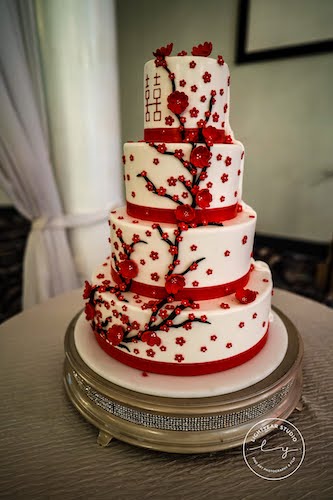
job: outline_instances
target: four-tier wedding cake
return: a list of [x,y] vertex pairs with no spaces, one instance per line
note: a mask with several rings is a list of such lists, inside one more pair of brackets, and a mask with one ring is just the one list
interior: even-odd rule
[[212,44],[207,42],[193,47],[190,55],[183,51],[171,57],[172,43],[153,52],[155,59],[146,63],[144,70],[144,141],[125,143],[123,158],[127,205],[110,212],[110,255],[95,273],[91,283],[86,282],[84,296],[86,300],[85,313],[98,343],[105,352],[122,363],[141,370],[169,375],[192,376],[217,372],[240,365],[255,356],[264,346],[269,333],[272,285],[271,274],[267,265],[252,259],[256,217],[254,210],[242,201],[242,183],[244,163],[244,147],[234,136],[229,124],[229,96],[230,80],[229,69],[222,56],[211,58]]

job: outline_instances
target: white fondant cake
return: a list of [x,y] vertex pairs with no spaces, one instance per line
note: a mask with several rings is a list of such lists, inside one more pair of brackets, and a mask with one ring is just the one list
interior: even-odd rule
[[210,58],[211,44],[207,42],[194,48],[190,57],[184,51],[175,57],[170,56],[173,44],[160,48],[154,53],[155,59],[147,63],[144,70],[145,142],[125,144],[123,158],[127,205],[109,214],[111,255],[96,272],[91,283],[86,283],[84,297],[87,301],[85,311],[97,341],[109,355],[126,364],[142,370],[171,375],[198,375],[217,372],[242,364],[257,354],[263,347],[269,334],[272,284],[270,270],[266,264],[252,261],[252,253],[256,219],[256,212],[242,202],[242,188],[244,149],[242,144],[234,139],[229,123],[229,70],[222,57]]

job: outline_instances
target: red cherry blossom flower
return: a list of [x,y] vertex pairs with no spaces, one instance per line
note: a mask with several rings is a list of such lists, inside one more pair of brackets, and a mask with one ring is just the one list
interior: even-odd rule
[[204,94],[203,96],[201,96],[200,100],[201,102],[205,102],[207,98],[206,97]]
[[124,336],[124,330],[122,326],[120,325],[113,325],[112,327],[108,329],[108,339],[111,345],[119,345],[122,340],[123,340]]
[[176,354],[174,358],[175,360],[176,361],[180,363],[185,359],[182,354]]
[[192,85],[191,87],[191,91],[194,92],[196,92],[198,88],[196,85]]
[[196,196],[195,201],[196,199],[196,204],[201,208],[207,208],[209,207],[212,200],[212,196],[208,189],[201,189],[203,190],[199,190]]
[[128,279],[132,279],[137,276],[139,271],[138,266],[135,261],[129,259],[125,259],[127,260],[124,260],[118,264],[119,268],[119,272],[121,276]]
[[159,282],[160,275],[159,277],[158,273],[154,272],[155,273],[151,273],[151,278],[152,280],[157,282],[158,280]]
[[212,341],[216,341],[217,340],[217,336],[215,334],[211,336],[210,339]]
[[168,294],[176,294],[184,288],[186,282],[184,276],[182,275],[175,274],[171,274],[166,278],[165,285],[166,290]]
[[206,352],[207,351],[207,347],[206,346],[202,346],[200,349],[201,352]]
[[210,73],[206,71],[204,74],[203,76],[202,74],[202,78],[205,84],[206,83],[207,83],[211,81],[211,75]]
[[266,322],[265,321],[262,323],[262,327],[265,327],[266,326]]
[[125,166],[126,163],[126,157],[124,154],[122,157],[122,161]]
[[184,199],[188,198],[189,194],[188,192],[183,192],[181,196],[182,196],[183,200]]
[[95,315],[95,309],[93,305],[94,304],[88,303],[85,306],[85,312],[87,321],[93,320]]
[[190,266],[190,270],[192,271],[197,269],[198,268],[198,264],[197,262],[193,262]]
[[191,164],[199,168],[207,167],[211,164],[210,163],[211,154],[207,147],[203,146],[198,146],[193,149],[191,153],[190,160]]
[[175,177],[171,176],[171,177],[167,179],[168,185],[171,186],[176,186],[177,180]]
[[175,74],[173,73],[169,73],[168,76],[170,80],[174,80],[175,78]]
[[206,121],[202,119],[197,122],[197,127],[201,129],[206,127]]
[[198,287],[199,286],[199,282],[195,280],[195,281],[192,282],[193,287]]
[[166,147],[165,143],[161,143],[163,144],[159,144],[157,147],[157,151],[163,154],[167,151],[167,147]]
[[182,149],[175,149],[174,155],[177,159],[181,159],[184,155],[184,153]]
[[216,111],[212,116],[213,122],[218,122],[219,118],[219,115]]
[[194,56],[202,56],[206,57],[210,55],[212,50],[212,43],[207,41],[203,43],[193,47],[191,53]]
[[242,244],[245,245],[247,241],[248,237],[245,235],[242,239]]
[[132,240],[135,244],[136,243],[140,241],[140,236],[138,234],[134,234],[132,238]]
[[241,161],[244,157],[245,152],[243,151],[242,150],[241,159]]
[[156,260],[159,259],[159,255],[158,252],[154,251],[151,251],[150,256],[150,257],[152,260]]
[[142,341],[147,343],[149,346],[153,346],[155,345],[159,346],[161,343],[161,338],[159,337],[158,336],[155,331],[151,331],[147,330],[142,333],[141,338]]
[[187,54],[188,53],[184,50],[183,50],[176,55],[178,56],[186,56]]
[[224,142],[227,144],[232,144],[233,142],[231,135],[227,135],[225,138]]
[[218,55],[217,60],[218,64],[220,65],[224,65],[224,60],[222,56],[223,55]]
[[160,196],[164,196],[166,193],[166,188],[165,188],[162,186],[157,189],[157,194]]
[[227,85],[230,86],[230,76],[228,76]]
[[240,322],[238,326],[240,327],[238,328],[242,328],[246,325],[245,324],[244,322]]
[[241,288],[242,289],[238,289],[235,294],[236,299],[242,304],[247,304],[252,302],[256,299],[257,293],[258,292],[249,289],[245,289]]
[[225,160],[225,164],[226,166],[230,166],[232,162],[232,158],[228,156],[227,156]]
[[183,326],[182,324],[182,328],[183,328],[188,331],[189,330],[193,329],[192,328],[192,323],[190,322],[186,322]]
[[182,80],[180,80],[179,84],[182,88],[183,87],[186,85],[186,82],[183,78]]
[[212,126],[207,126],[209,127],[204,128],[202,132],[205,139],[211,143],[210,145],[211,145],[218,141],[219,137],[219,133],[217,129],[216,128]]
[[175,340],[175,342],[176,344],[181,346],[186,343],[186,340],[182,337],[177,337]]
[[171,245],[168,251],[170,251],[168,252],[172,254],[170,255],[176,255],[178,253],[178,249],[175,245]]
[[257,313],[253,313],[252,318],[255,319],[257,318]]
[[223,303],[220,304],[220,308],[225,309],[230,309],[230,305],[226,303],[221,302]]
[[178,206],[175,212],[176,219],[180,221],[186,222],[190,222],[194,220],[196,215],[195,210],[189,205],[181,205],[179,206]]
[[197,250],[197,246],[193,244],[193,246],[192,244],[190,248],[191,250],[192,251],[196,251]]
[[207,275],[211,275],[213,272],[213,270],[211,269],[207,269],[206,272]]
[[230,251],[228,250],[227,249],[224,253],[224,254],[227,258],[230,254]]
[[134,156],[131,154],[129,158],[130,158],[130,161],[134,161]]
[[222,184],[223,183],[224,183],[228,181],[228,174],[224,173],[221,177]]
[[189,110],[190,115],[191,117],[195,117],[196,119],[197,115],[198,117],[199,111],[196,107],[193,107],[193,108]]
[[189,103],[188,100],[188,96],[183,92],[175,91],[169,95],[167,99],[168,103],[168,107],[171,111],[177,115],[181,114],[187,107]]
[[90,297],[90,293],[91,293],[93,289],[89,282],[87,281],[85,281],[85,286],[83,294],[83,299],[88,299]]
[[153,162],[156,166],[157,165],[159,164],[159,160],[156,158],[154,158]]
[[147,237],[150,237],[152,233],[150,232],[152,231],[147,230],[145,233]]
[[165,123],[166,125],[170,125],[171,126],[174,121],[174,120],[170,115],[165,118]]
[[152,357],[152,359],[155,355],[155,351],[153,349],[149,349],[145,351],[147,352],[146,353],[148,357]]
[[152,54],[157,58],[165,58],[165,57],[170,55],[172,51],[173,45],[173,43],[171,43],[164,47],[159,48]]
[[227,347],[228,349],[232,347],[232,343],[230,342],[229,341],[226,345],[226,349]]
[[196,62],[192,60],[189,64],[189,66],[191,69],[195,68],[196,64]]

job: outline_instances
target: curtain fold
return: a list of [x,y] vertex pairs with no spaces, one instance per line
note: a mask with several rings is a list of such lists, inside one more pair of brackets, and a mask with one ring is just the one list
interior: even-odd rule
[[[79,285],[76,271],[65,229],[69,223],[73,226],[81,222],[81,218],[75,219],[64,218],[60,199],[51,164],[44,118],[41,114],[42,99],[38,96],[39,89],[34,88],[37,80],[33,78],[30,69],[35,46],[29,51],[30,63],[24,46],[29,42],[26,30],[24,41],[19,12],[20,3],[12,0],[0,0],[0,104],[1,111],[0,124],[0,182],[15,206],[20,213],[32,222],[32,228],[29,235],[25,254],[23,287],[24,285],[23,301],[24,309]],[[58,220],[58,224],[51,224],[52,219]],[[106,218],[105,214],[98,214],[99,218]],[[29,43],[35,43],[32,36]],[[97,219],[95,214],[91,220]]]

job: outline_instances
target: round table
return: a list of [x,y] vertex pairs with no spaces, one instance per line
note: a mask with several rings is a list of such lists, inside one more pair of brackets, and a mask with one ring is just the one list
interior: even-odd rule
[[1,398],[0,415],[1,442],[0,467],[0,498],[17,499],[80,499],[127,499],[132,498],[171,499],[234,498],[238,499],[283,498],[333,498],[333,483],[332,478],[333,462],[331,450],[333,439],[333,382],[332,369],[333,345],[332,340],[333,310],[318,303],[285,291],[276,290],[272,302],[291,319],[302,335],[305,350],[304,371],[303,410],[292,414],[288,419],[303,433],[306,449],[305,460],[295,474],[283,480],[273,482],[262,479],[253,474],[244,462],[241,448],[202,455],[178,455],[146,450],[115,440],[105,449],[96,444],[97,430],[80,416],[66,397],[62,382],[64,355],[63,340],[68,323],[83,306],[80,290],[75,290],[19,314],[0,326],[0,394]]

